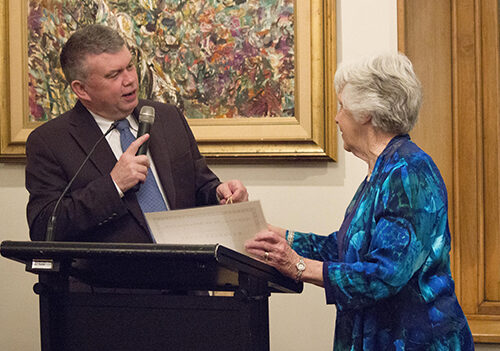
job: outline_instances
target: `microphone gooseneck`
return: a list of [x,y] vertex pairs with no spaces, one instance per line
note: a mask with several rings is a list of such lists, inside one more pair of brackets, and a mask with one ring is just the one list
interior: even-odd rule
[[65,195],[68,191],[74,181],[88,160],[102,140],[114,129],[117,127],[117,121],[115,121],[110,127],[99,139],[94,145],[78,169],[65,188],[59,197],[55,205],[51,215],[47,224],[46,241],[54,241],[56,222],[56,212],[60,203]]

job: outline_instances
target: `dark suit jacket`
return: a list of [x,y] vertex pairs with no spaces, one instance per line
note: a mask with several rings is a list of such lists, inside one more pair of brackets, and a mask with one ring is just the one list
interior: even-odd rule
[[[56,240],[71,241],[116,242],[151,242],[146,222],[133,190],[126,192],[124,198],[120,197],[109,174],[117,161],[108,143],[104,139],[98,146],[58,207],[55,234]],[[31,240],[45,240],[47,223],[58,198],[93,146],[103,134],[90,113],[79,101],[73,109],[35,129],[29,136],[26,146],[27,161],[26,172],[26,187],[30,194],[27,210],[27,215]],[[156,102],[141,100],[132,114],[137,118],[140,108],[146,104],[154,107],[156,111],[156,118],[151,130],[149,148],[165,193],[171,209],[177,209],[216,204],[216,187],[221,183],[207,166],[205,160],[200,154],[196,143],[187,122],[178,109],[173,106]]]

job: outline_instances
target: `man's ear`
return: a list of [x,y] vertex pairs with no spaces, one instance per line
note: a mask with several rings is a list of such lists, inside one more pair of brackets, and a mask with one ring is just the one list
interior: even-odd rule
[[73,91],[81,101],[90,101],[90,97],[87,92],[85,84],[81,81],[79,80],[75,80],[71,82],[71,87]]

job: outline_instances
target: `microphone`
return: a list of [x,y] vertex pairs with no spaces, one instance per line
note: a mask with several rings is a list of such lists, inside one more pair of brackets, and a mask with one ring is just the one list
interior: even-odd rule
[[[137,137],[138,138],[147,133],[149,134],[155,118],[155,109],[150,106],[143,106],[140,111],[139,118],[139,123]],[[141,145],[138,150],[135,156],[142,155],[146,155],[148,149],[149,139]]]
[[94,145],[78,169],[67,185],[58,199],[55,205],[50,218],[47,225],[46,237],[46,241],[54,241],[54,235],[56,224],[56,212],[61,201],[84,166],[97,147],[100,143],[111,131],[117,127],[118,121],[115,121],[103,135],[99,139]]

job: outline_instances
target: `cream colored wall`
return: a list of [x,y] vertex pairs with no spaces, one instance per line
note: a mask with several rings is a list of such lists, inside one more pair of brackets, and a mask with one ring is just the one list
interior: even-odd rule
[[[223,179],[239,178],[246,184],[252,200],[261,199],[267,222],[304,231],[312,231],[325,234],[339,228],[344,211],[354,192],[366,173],[366,165],[343,151],[341,138],[339,138],[339,155],[337,163],[295,163],[287,165],[213,165],[213,170]],[[332,350],[335,307],[326,305],[323,290],[313,286],[306,286],[301,295],[272,295],[270,306],[271,351],[313,350]],[[395,51],[397,47],[396,16],[396,0],[337,0],[338,61],[354,59],[359,56],[387,50]],[[34,276],[25,272],[23,265],[4,259],[0,259],[0,340],[4,351],[39,350],[38,301],[32,290]],[[25,206],[28,197],[24,185],[24,165],[0,164],[0,222],[2,226],[0,240],[28,240],[28,231],[25,218]],[[478,350],[500,350],[500,346],[477,347]]]
[[[36,276],[25,273],[24,266],[13,261],[0,258],[0,338],[2,344],[1,348],[7,351],[28,350],[39,350],[38,304],[32,289]],[[27,192],[24,188],[24,166],[0,164],[0,240],[27,240],[28,227],[26,223],[25,208],[28,197]]]

